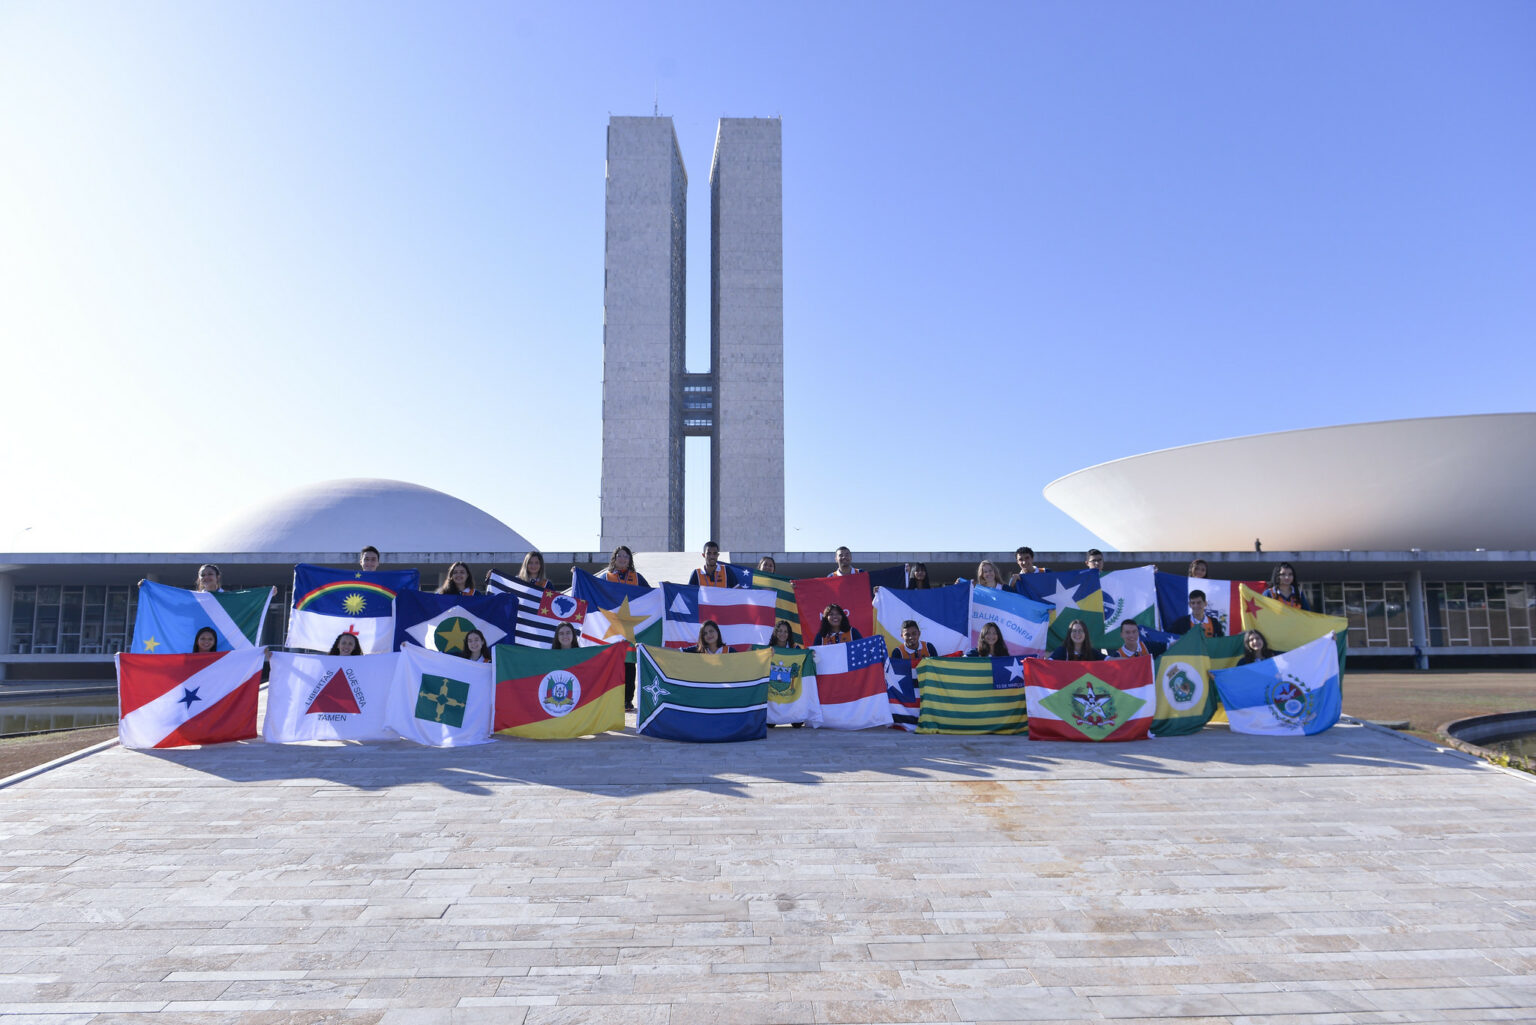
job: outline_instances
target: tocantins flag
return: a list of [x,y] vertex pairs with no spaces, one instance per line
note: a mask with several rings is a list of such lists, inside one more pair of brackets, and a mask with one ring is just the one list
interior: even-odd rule
[[499,644],[495,649],[496,687],[494,729],[499,733],[528,738],[549,739],[585,736],[624,728],[625,645],[558,650]]
[[387,707],[386,725],[399,737],[429,746],[444,747],[466,746],[490,742],[494,699],[493,667],[489,663],[475,662],[456,656],[407,645],[399,654]]
[[1025,670],[1029,739],[1034,740],[1110,741],[1146,739],[1156,705],[1150,656],[1096,662],[1025,660]]
[[211,744],[255,737],[259,686],[266,649],[248,648],[236,651],[198,654],[151,655],[122,653],[116,656],[120,711],[119,738],[124,747],[139,749]]

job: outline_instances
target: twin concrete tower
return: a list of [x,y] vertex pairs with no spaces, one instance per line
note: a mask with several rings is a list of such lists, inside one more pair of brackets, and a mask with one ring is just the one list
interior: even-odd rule
[[778,552],[784,548],[783,308],[781,125],[778,119],[732,118],[719,120],[711,173],[711,366],[706,372],[687,372],[685,346],[687,177],[671,117],[612,117],[607,142],[601,546],[608,551],[622,543],[637,551],[683,550],[685,437],[711,438],[711,534],[726,550]]

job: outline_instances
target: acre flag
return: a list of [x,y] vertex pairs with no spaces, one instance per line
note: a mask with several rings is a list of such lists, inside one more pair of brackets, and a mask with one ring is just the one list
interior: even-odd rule
[[493,667],[490,663],[473,662],[458,656],[408,645],[399,654],[387,704],[386,723],[397,736],[425,745],[439,747],[468,746],[490,742],[494,699]]
[[903,622],[911,620],[918,624],[922,641],[933,644],[940,655],[965,653],[969,646],[969,625],[972,587],[970,582],[928,589],[898,589],[883,588],[874,596],[873,605],[877,629],[892,651],[901,649],[901,630]]
[[822,726],[822,720],[814,655],[809,650],[774,648],[769,670],[767,720],[769,725],[801,723],[813,727]]
[[1341,690],[1338,645],[1333,634],[1326,635],[1274,658],[1214,671],[1213,678],[1233,732],[1276,736],[1317,734],[1336,724],[1341,716]]
[[399,656],[392,653],[348,657],[275,651],[271,654],[271,668],[263,735],[268,742],[279,743],[324,740],[379,741],[396,739],[386,724],[387,701]]
[[766,736],[766,704],[773,650],[766,648],[748,652],[715,654],[687,653],[652,645],[642,645],[637,656],[639,706],[637,717],[639,734],[685,742],[729,742],[762,739]]
[[1192,630],[1174,642],[1156,662],[1156,707],[1149,731],[1155,736],[1184,735],[1200,731],[1215,713],[1217,701],[1215,689],[1211,681],[1212,661],[1207,650],[1207,639],[1202,630]]
[[488,647],[511,640],[518,614],[518,598],[512,593],[472,596],[437,594],[418,591],[400,592],[396,599],[395,647],[399,648],[408,641],[426,649],[457,655],[463,653],[465,638],[471,630],[480,630]]
[[345,571],[305,564],[295,565],[292,609],[285,647],[328,652],[340,633],[353,633],[365,655],[392,651],[395,631],[394,600],[398,593],[415,591],[419,586],[418,571]]
[[886,677],[887,651],[885,641],[878,636],[849,642],[811,647],[816,662],[818,694],[821,705],[823,726],[833,729],[854,730],[889,725],[893,722]]
[[1298,648],[1329,633],[1344,635],[1349,627],[1346,618],[1302,611],[1276,599],[1266,597],[1245,585],[1240,585],[1241,607],[1241,625],[1243,630],[1257,630],[1264,634],[1271,649],[1283,652]]
[[579,642],[583,645],[603,645],[624,642],[662,645],[662,589],[634,586],[602,580],[578,568],[574,569],[570,596],[586,605],[587,611],[582,623]]
[[1009,653],[1015,655],[1036,655],[1048,650],[1047,641],[1050,614],[1053,607],[1018,593],[996,588],[973,588],[969,612],[969,640],[971,649],[978,647],[982,628],[989,622],[997,624]]
[[250,648],[258,644],[272,595],[270,588],[209,592],[196,592],[151,581],[140,584],[132,647],[134,654],[179,654],[192,652],[196,635],[204,626],[215,630],[217,652]]
[[700,623],[713,620],[719,627],[723,644],[734,652],[771,643],[776,611],[777,592],[766,589],[685,585],[663,582],[662,587],[664,611],[663,642],[668,648],[681,648],[698,644]]
[[808,647],[815,640],[823,610],[835,602],[846,611],[849,620],[862,637],[869,637],[875,633],[870,575],[866,573],[857,573],[846,576],[800,579],[793,581],[793,589],[802,629],[802,634]]
[[495,649],[496,683],[494,731],[532,739],[552,739],[585,736],[624,728],[625,647],[621,645],[579,648],[572,650],[541,650],[522,646],[498,645]]
[[120,713],[119,738],[124,748],[143,749],[208,744],[247,739],[257,736],[257,705],[265,648],[247,648],[236,651],[199,654],[150,655],[126,653],[116,654]]
[[916,732],[956,734],[985,733],[1017,734],[1026,732],[1028,725],[1023,660],[1017,657],[1004,658],[928,658],[919,663],[915,673],[923,697]]
[[1156,705],[1150,656],[1095,662],[1025,660],[1029,736],[1031,740],[1112,741],[1146,739]]

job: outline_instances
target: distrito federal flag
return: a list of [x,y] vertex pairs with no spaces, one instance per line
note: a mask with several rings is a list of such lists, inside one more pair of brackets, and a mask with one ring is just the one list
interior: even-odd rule
[[391,686],[386,720],[390,729],[401,738],[425,745],[439,747],[465,746],[490,742],[494,703],[493,665],[482,662],[473,662],[461,657],[409,645],[400,652]]
[[119,738],[124,748],[143,749],[212,744],[256,737],[258,698],[265,648],[248,648],[222,653],[168,655],[117,654],[116,659],[120,709]]

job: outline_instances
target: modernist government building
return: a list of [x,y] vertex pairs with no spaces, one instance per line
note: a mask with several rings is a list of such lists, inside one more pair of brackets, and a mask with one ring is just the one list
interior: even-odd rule
[[[1198,555],[1217,579],[1263,579],[1280,560],[1293,562],[1314,609],[1348,618],[1351,666],[1515,666],[1536,665],[1536,412],[1407,420],[1327,427],[1215,441],[1124,458],[1078,471],[1045,486],[1046,497],[1106,543],[1106,569],[1146,565],[1181,574]],[[741,565],[772,554],[781,573],[799,577],[830,572],[830,552],[784,552],[783,307],[781,124],[777,119],[721,119],[710,174],[711,366],[691,373],[685,365],[686,172],[670,117],[614,117],[608,125],[600,551],[544,553],[551,580],[562,587],[574,565],[595,570],[618,543],[635,549],[637,567],[650,578],[683,547],[684,437],[711,438],[710,531]],[[311,484],[257,505],[179,553],[0,553],[0,689],[35,682],[111,680],[113,653],[129,649],[140,578],[191,587],[199,562],[219,563],[225,588],[276,587],[264,640],[278,646],[285,636],[295,563],[354,565],[360,544],[380,547],[386,568],[418,568],[424,587],[434,587],[450,562],[514,571],[533,544],[501,520],[448,494],[396,480],[343,480]],[[1016,537],[996,538],[997,550],[981,552],[854,552],[863,570],[924,561],[935,581],[972,577],[981,558],[1009,565],[1014,546],[1034,543],[1022,522]],[[1039,551],[1036,562],[1053,569],[1079,568],[1084,553]],[[1214,506],[1196,482],[1218,478],[1229,498]],[[666,406],[633,399],[662,393],[671,396]]]

